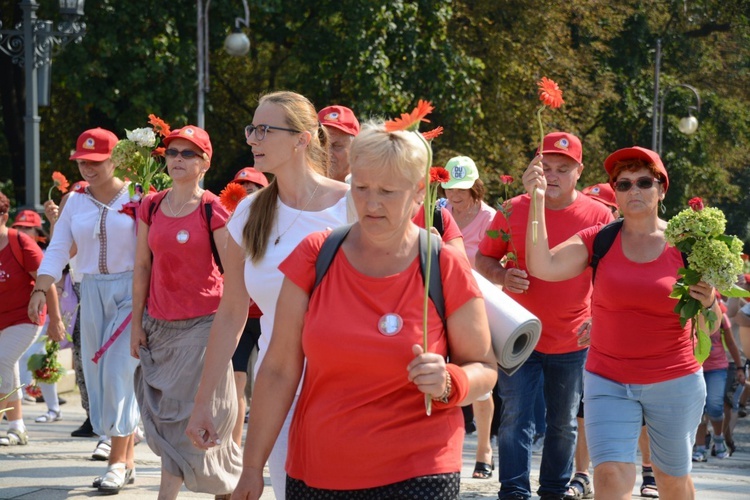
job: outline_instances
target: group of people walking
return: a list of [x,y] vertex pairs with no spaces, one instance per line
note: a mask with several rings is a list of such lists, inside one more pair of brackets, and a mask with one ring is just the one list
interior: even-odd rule
[[[636,447],[643,425],[650,440],[649,484],[664,498],[694,498],[690,470],[695,434],[705,405],[706,383],[692,350],[690,326],[682,327],[669,294],[682,264],[681,252],[666,245],[659,207],[669,188],[669,173],[655,152],[635,146],[611,154],[603,166],[622,218],[607,252],[591,262],[602,229],[614,223],[611,207],[575,189],[584,167],[582,141],[566,131],[548,134],[522,176],[526,194],[512,198],[497,212],[484,203],[484,186],[471,157],[450,159],[439,228],[424,228],[425,170],[431,151],[416,131],[396,129],[376,120],[361,125],[348,107],[330,106],[318,112],[307,98],[290,91],[263,95],[244,135],[253,152],[254,168],[241,170],[234,180],[253,184],[233,213],[200,184],[214,157],[209,133],[193,124],[172,131],[163,141],[172,188],[145,196],[134,216],[122,207],[130,202],[128,182],[115,177],[111,155],[117,136],[100,128],[82,133],[72,157],[88,185],[68,196],[57,212],[53,237],[44,257],[25,242],[27,274],[9,260],[8,204],[0,198],[0,268],[31,296],[0,324],[0,397],[14,387],[13,364],[38,334],[46,304],[50,314],[49,338],[62,338],[54,286],[73,255],[80,280],[81,358],[93,432],[111,439],[108,468],[93,484],[103,493],[114,493],[135,480],[134,433],[141,420],[149,446],[161,457],[160,499],[176,498],[181,487],[226,498],[256,499],[263,493],[263,468],[267,462],[276,499],[458,498],[464,429],[461,406],[473,405],[479,433],[474,477],[489,478],[495,468],[490,434],[495,386],[501,402],[498,434],[500,499],[530,499],[530,469],[536,395],[541,390],[546,403],[546,428],[538,494],[544,499],[582,498],[591,495],[587,458],[580,475],[573,476],[578,416],[585,422],[586,449],[594,466],[593,489],[609,498],[629,498],[636,479]],[[530,357],[513,376],[497,372],[484,301],[472,273],[474,268],[542,320],[542,337]],[[433,264],[442,287],[425,301],[425,263],[429,238],[438,249]],[[689,287],[691,296],[721,316],[716,292],[704,282]],[[28,439],[17,414],[9,413],[8,445]],[[254,380],[243,456],[244,387],[245,379]],[[254,346],[258,357],[244,377]]]

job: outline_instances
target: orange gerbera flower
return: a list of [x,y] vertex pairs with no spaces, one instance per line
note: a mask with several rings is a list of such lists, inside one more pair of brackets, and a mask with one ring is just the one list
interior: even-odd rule
[[231,182],[220,192],[220,202],[230,213],[234,211],[240,202],[247,194],[246,190],[239,183]]
[[55,171],[52,175],[53,182],[55,187],[62,193],[66,193],[68,191],[69,183],[65,176],[59,171]]
[[562,96],[563,92],[554,81],[543,76],[537,84],[539,97],[543,104],[554,109],[560,107],[564,102]]
[[165,150],[167,150],[163,147],[157,147],[152,151],[151,155],[154,157],[164,157],[165,155]]
[[418,130],[419,123],[423,121],[429,123],[429,120],[425,119],[425,116],[432,112],[434,108],[431,103],[420,99],[416,108],[410,113],[402,113],[400,117],[386,122],[385,125],[386,132],[402,131],[407,130],[413,131]]
[[171,133],[170,127],[165,121],[158,117],[153,114],[148,114],[149,122],[153,127],[154,131],[163,137],[167,136]]
[[448,171],[444,167],[440,166],[434,166],[430,168],[430,183],[445,183],[450,181],[450,175]]
[[423,133],[422,136],[428,141],[430,141],[439,136],[443,133],[443,128],[444,127],[440,126],[439,127]]

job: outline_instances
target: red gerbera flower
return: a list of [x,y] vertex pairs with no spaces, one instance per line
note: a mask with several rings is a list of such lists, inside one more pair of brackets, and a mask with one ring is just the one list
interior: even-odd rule
[[502,184],[504,185],[508,185],[512,183],[513,181],[513,177],[509,175],[501,175],[500,179]]
[[704,204],[702,198],[698,197],[693,197],[695,198],[690,199],[688,203],[688,204],[692,210],[696,211],[700,211],[704,209]]
[[434,166],[430,168],[430,183],[445,183],[450,181],[450,175],[448,171],[444,167],[440,166]]
[[234,211],[240,202],[247,194],[246,190],[239,183],[231,182],[220,192],[220,202],[230,213]]
[[149,114],[149,124],[151,124],[153,128],[154,132],[158,133],[160,136],[165,137],[169,135],[171,131],[169,125],[165,121],[158,117],[153,114]]
[[443,133],[443,129],[444,130],[442,126],[438,126],[438,127],[429,131],[422,133],[422,136],[428,141],[430,141],[439,136]]
[[564,102],[562,95],[563,92],[555,82],[543,76],[537,84],[539,97],[543,104],[552,108],[559,108]]
[[385,128],[387,132],[401,131],[406,130],[417,130],[420,122],[424,121],[429,123],[429,120],[425,119],[425,116],[432,112],[435,109],[429,101],[419,100],[416,108],[410,113],[402,113],[400,117],[386,122],[385,124]]
[[166,148],[162,147],[157,147],[152,151],[151,155],[155,157],[164,157]]
[[65,176],[59,171],[55,171],[52,175],[53,182],[55,187],[62,193],[66,193],[68,191],[69,183]]

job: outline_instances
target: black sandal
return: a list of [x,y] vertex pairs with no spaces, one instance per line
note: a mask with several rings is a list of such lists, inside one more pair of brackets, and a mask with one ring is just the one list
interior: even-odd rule
[[654,475],[652,467],[647,467],[643,466],[642,469],[642,477],[643,481],[640,489],[641,497],[652,498],[658,498],[659,496],[657,486]]
[[495,467],[494,462],[494,456],[490,464],[482,462],[475,462],[475,467],[472,476],[473,478],[482,479],[488,479],[492,477],[492,473]]
[[594,497],[591,481],[588,474],[577,472],[569,482],[566,493],[564,497],[565,500],[589,499]]

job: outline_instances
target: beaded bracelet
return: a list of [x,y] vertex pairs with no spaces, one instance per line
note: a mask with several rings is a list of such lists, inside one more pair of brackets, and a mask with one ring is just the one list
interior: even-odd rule
[[44,294],[46,298],[47,291],[43,290],[44,289],[40,289],[34,288],[36,289],[33,289],[30,295],[30,296],[34,294],[35,293],[39,292]]

